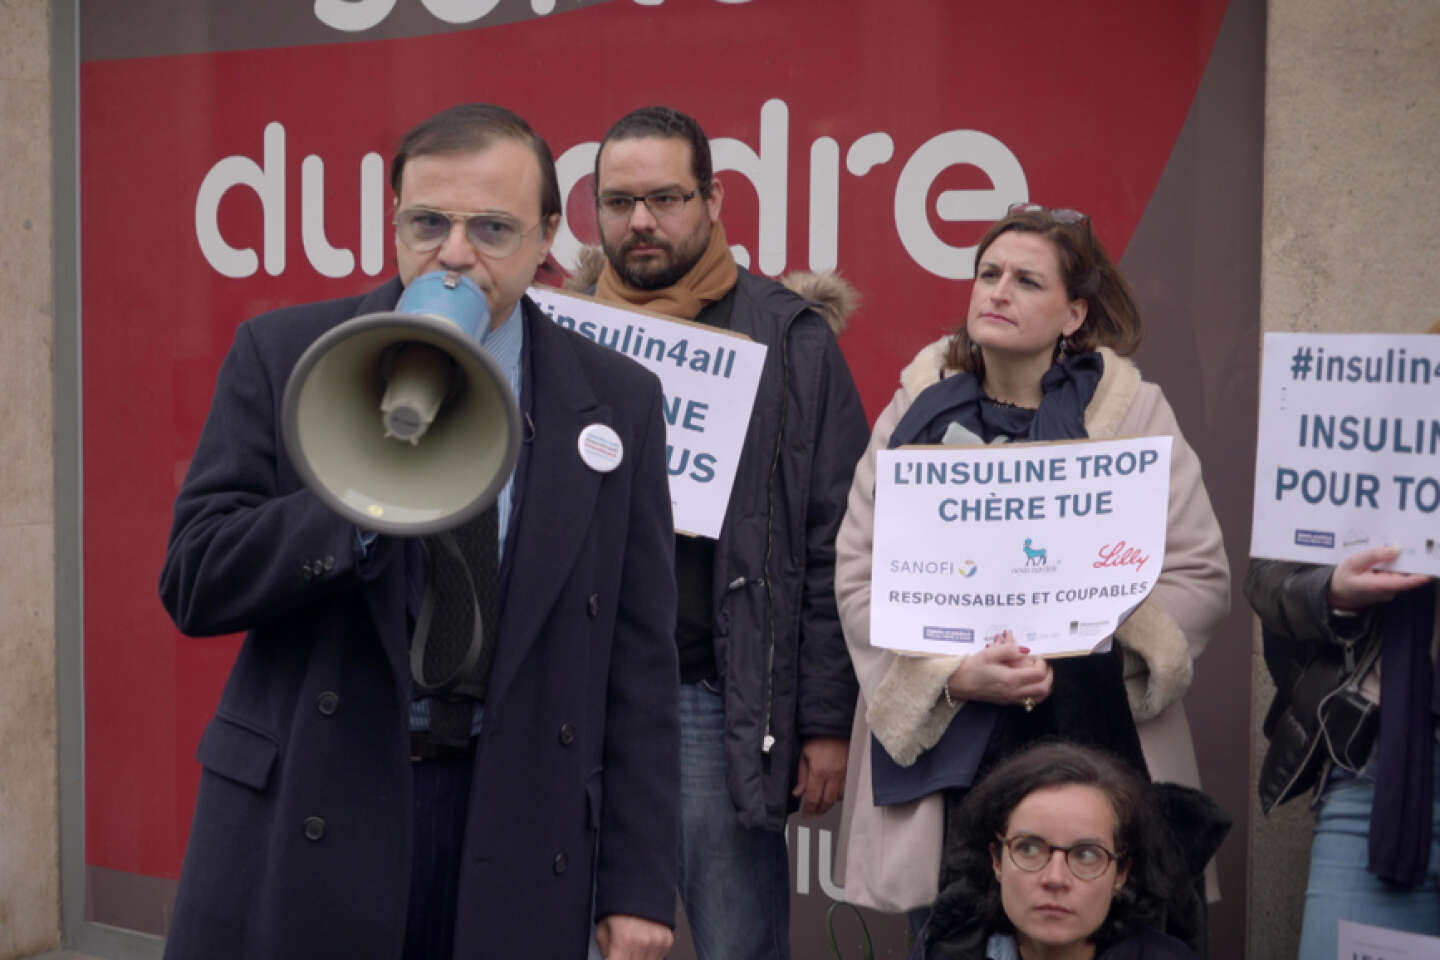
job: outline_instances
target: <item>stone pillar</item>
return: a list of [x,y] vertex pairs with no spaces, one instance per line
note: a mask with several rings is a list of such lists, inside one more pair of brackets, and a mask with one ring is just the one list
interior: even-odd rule
[[[1433,185],[1440,158],[1440,5],[1424,0],[1270,0],[1268,14],[1261,316],[1265,331],[1420,332],[1440,317],[1440,197]],[[1249,957],[1293,957],[1296,953],[1313,820],[1304,800],[1297,800],[1268,819],[1253,809],[1249,842],[1250,891]],[[1256,631],[1252,780],[1266,745],[1259,726],[1273,693],[1260,655]]]
[[0,618],[0,958],[14,958],[54,947],[59,939],[55,668],[54,513],[52,454],[52,277],[50,11],[48,0],[13,0],[0,6],[0,208],[6,215],[0,234],[0,386]]

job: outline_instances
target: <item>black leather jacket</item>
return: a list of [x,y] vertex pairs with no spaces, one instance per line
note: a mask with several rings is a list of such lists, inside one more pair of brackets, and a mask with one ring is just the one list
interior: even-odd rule
[[1340,622],[1329,613],[1328,586],[1333,567],[1257,558],[1252,559],[1244,584],[1245,594],[1261,622],[1264,658],[1277,690],[1262,727],[1270,743],[1263,762],[1257,790],[1264,813],[1317,785],[1327,759],[1316,712],[1319,700],[1343,682],[1374,637],[1377,617],[1366,612]]

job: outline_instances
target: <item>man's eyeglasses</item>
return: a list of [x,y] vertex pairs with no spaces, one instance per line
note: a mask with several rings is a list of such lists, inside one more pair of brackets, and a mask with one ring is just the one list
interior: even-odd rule
[[1057,222],[1071,224],[1088,223],[1089,219],[1085,213],[1072,209],[1052,209],[1040,204],[1027,202],[1018,202],[1010,205],[1007,210],[1007,215],[1030,213],[1046,214]]
[[463,222],[468,240],[478,253],[494,258],[504,258],[516,253],[524,237],[541,224],[525,229],[509,218],[492,214],[477,214],[419,208],[409,208],[398,213],[394,220],[397,237],[407,248],[416,253],[429,253],[442,246],[451,233],[456,222]]
[[628,219],[632,215],[637,202],[643,202],[652,215],[658,220],[672,217],[679,214],[687,202],[696,197],[699,192],[698,188],[685,193],[674,190],[663,190],[644,195],[631,195],[610,193],[602,194],[597,197],[597,209],[602,218],[612,220]]
[[1011,862],[1018,868],[1027,872],[1037,872],[1045,868],[1057,850],[1064,852],[1067,865],[1070,871],[1077,879],[1091,880],[1104,874],[1112,862],[1119,860],[1119,856],[1098,843],[1090,842],[1077,843],[1068,847],[1052,844],[1040,837],[1022,834],[1009,838],[997,837],[1000,843],[1007,848]]

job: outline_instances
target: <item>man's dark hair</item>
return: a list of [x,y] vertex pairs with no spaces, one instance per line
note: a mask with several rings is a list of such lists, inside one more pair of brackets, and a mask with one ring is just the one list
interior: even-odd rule
[[528,145],[536,156],[542,177],[540,201],[542,220],[562,212],[562,203],[553,156],[545,140],[536,133],[523,118],[505,108],[490,104],[469,103],[454,106],[432,116],[412,129],[402,139],[391,162],[391,185],[397,197],[400,191],[403,169],[409,159],[420,156],[467,153],[486,149],[498,140],[511,139]]
[[596,153],[595,168],[595,181],[598,189],[600,158],[606,145],[614,140],[653,137],[683,139],[690,145],[692,173],[702,196],[709,198],[713,176],[712,158],[708,139],[698,123],[693,117],[668,107],[656,105],[637,109],[620,118],[605,135]]

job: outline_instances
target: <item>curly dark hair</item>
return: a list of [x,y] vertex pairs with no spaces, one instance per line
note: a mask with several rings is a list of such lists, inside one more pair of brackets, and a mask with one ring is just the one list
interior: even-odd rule
[[[1077,221],[1057,219],[1047,208],[1014,211],[991,226],[978,245],[974,261],[977,275],[980,262],[990,245],[1005,232],[1016,231],[1037,234],[1051,241],[1056,249],[1068,296],[1071,300],[1084,299],[1087,303],[1087,314],[1080,328],[1064,340],[1066,352],[1075,354],[1091,351],[1101,346],[1109,347],[1121,355],[1128,355],[1138,348],[1142,335],[1140,315],[1129,286],[1094,234],[1087,217]],[[952,336],[946,362],[948,367],[967,371],[983,382],[985,365],[979,349],[973,345],[963,324]]]
[[1115,843],[1121,863],[1129,868],[1128,879],[1112,901],[1109,913],[1092,938],[1099,954],[1116,942],[1145,929],[1163,930],[1167,905],[1183,876],[1184,867],[1178,861],[1150,792],[1150,785],[1120,761],[1097,749],[1054,740],[1037,744],[1000,762],[964,799],[958,837],[947,837],[947,845],[957,850],[954,877],[936,899],[925,937],[925,960],[983,960],[988,937],[994,933],[1014,933],[1014,926],[1002,908],[1001,891],[991,866],[998,836],[1005,835],[1012,811],[1035,790],[1074,784],[1096,787],[1110,800],[1117,822]]

